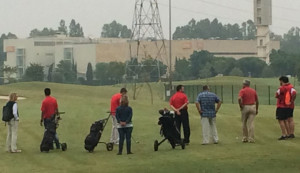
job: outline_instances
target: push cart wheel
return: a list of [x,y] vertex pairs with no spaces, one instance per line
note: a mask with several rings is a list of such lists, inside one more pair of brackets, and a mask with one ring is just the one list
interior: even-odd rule
[[66,151],[67,149],[67,144],[66,143],[62,143],[61,146],[62,151]]
[[181,148],[184,149],[185,149],[185,143],[182,139],[181,144]]
[[112,151],[113,149],[113,143],[107,143],[106,145],[107,151]]
[[158,147],[159,145],[157,140],[155,140],[154,145],[154,151],[158,151]]

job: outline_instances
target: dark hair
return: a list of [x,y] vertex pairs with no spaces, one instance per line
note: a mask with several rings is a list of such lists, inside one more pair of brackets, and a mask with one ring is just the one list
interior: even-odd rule
[[203,91],[205,91],[209,89],[208,85],[204,85],[203,87]]
[[282,76],[278,79],[281,81],[285,83],[288,83],[289,82],[289,78],[285,76]]
[[180,89],[184,86],[182,85],[178,85],[176,88],[177,91],[182,90]]
[[52,93],[51,92],[50,88],[45,88],[44,91],[45,95],[48,96]]
[[120,93],[127,93],[127,92],[126,88],[121,88]]
[[128,98],[125,94],[124,96],[122,96],[121,100],[121,104],[119,105],[124,106],[128,106],[129,100],[128,102]]

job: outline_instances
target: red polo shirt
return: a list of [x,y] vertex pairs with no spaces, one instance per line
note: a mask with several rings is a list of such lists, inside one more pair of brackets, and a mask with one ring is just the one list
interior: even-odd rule
[[57,102],[55,98],[50,96],[46,96],[46,97],[42,102],[41,110],[43,113],[43,119],[47,119],[51,117],[52,115],[56,113],[56,111],[58,108]]
[[[188,99],[186,95],[187,94],[182,93],[184,92],[179,91],[175,93],[170,99],[170,105],[171,105],[177,109],[181,107],[183,104],[188,103]],[[182,109],[187,109],[187,106],[184,108]]]
[[118,94],[114,94],[111,99],[111,110],[110,108],[111,115],[115,116],[115,113],[118,106],[120,106],[120,102],[122,95],[121,93],[116,93]]
[[291,96],[297,95],[296,94],[296,90],[294,89],[292,84],[288,84],[280,86],[276,93],[277,103],[277,107],[280,108],[289,108],[294,109],[294,102],[291,103],[291,105],[286,105],[285,102],[285,93],[289,91],[290,93],[291,91]]
[[242,99],[242,104],[245,105],[252,105],[256,103],[258,99],[257,94],[255,90],[247,86],[245,87],[244,88],[240,90],[239,95]]

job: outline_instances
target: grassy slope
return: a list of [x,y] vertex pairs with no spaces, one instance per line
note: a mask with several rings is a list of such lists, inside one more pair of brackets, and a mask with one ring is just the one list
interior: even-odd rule
[[[222,105],[217,121],[218,125],[220,144],[216,145],[202,146],[200,119],[195,110],[194,105],[190,105],[191,143],[184,151],[179,148],[172,150],[167,141],[161,145],[158,152],[153,152],[153,140],[161,139],[157,122],[158,115],[157,110],[169,104],[162,101],[159,84],[153,84],[154,96],[154,104],[151,105],[150,95],[146,86],[141,88],[138,95],[138,100],[131,99],[130,103],[134,111],[134,126],[133,137],[141,143],[132,145],[134,155],[128,155],[116,156],[117,146],[112,152],[108,152],[103,144],[99,144],[92,154],[86,152],[83,147],[83,142],[92,122],[107,116],[106,112],[109,108],[109,102],[111,95],[119,90],[120,86],[95,87],[42,83],[19,83],[0,87],[0,94],[6,94],[11,91],[15,91],[29,99],[19,101],[19,110],[21,117],[19,132],[18,146],[24,151],[20,154],[4,153],[6,130],[4,126],[0,126],[0,147],[2,151],[0,162],[1,172],[110,172],[210,172],[299,172],[300,137],[287,141],[276,141],[280,134],[279,126],[274,118],[275,106],[261,106],[259,115],[256,119],[256,144],[241,144],[241,131],[240,114],[237,105],[227,104]],[[39,126],[41,100],[43,99],[43,90],[46,86],[52,88],[53,94],[58,100],[61,111],[66,111],[58,131],[61,142],[67,141],[69,150],[65,152],[53,151],[47,154],[39,152],[39,145],[42,138],[43,128]],[[300,111],[297,107],[295,111],[296,135],[300,134],[299,125],[300,120],[299,115]],[[103,141],[108,141],[110,133],[111,123],[109,122],[101,139]],[[133,95],[129,85],[129,95]],[[2,106],[6,102],[1,99]]]

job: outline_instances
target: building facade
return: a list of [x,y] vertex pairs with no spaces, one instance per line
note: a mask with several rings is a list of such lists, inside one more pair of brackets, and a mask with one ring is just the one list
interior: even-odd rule
[[[129,44],[129,40],[124,39],[104,38],[99,39],[79,38],[73,38],[59,35],[51,37],[41,37],[21,39],[12,39],[4,40],[4,50],[7,55],[4,65],[13,67],[17,67],[17,73],[15,77],[20,78],[24,75],[26,68],[30,66],[31,63],[36,63],[45,67],[45,73],[47,76],[48,69],[51,64],[57,65],[62,60],[77,64],[77,71],[80,76],[84,77],[87,69],[87,64],[91,63],[94,68],[97,63],[104,62],[109,62],[113,61],[124,62],[130,59]],[[190,55],[195,51],[207,50],[217,57],[231,57],[238,59],[245,57],[258,57],[257,40],[200,40],[172,40],[172,62],[175,62],[175,58],[185,58],[189,59]],[[145,49],[144,53],[148,55],[148,57],[156,57],[156,52],[150,47],[153,46],[150,40],[143,43]],[[278,50],[280,47],[279,41],[270,41],[270,49]],[[162,62],[168,66],[169,59],[163,59]],[[168,55],[168,41],[165,41],[166,48]],[[162,41],[157,41],[157,44],[163,44]],[[131,46],[135,46],[133,43]]]

